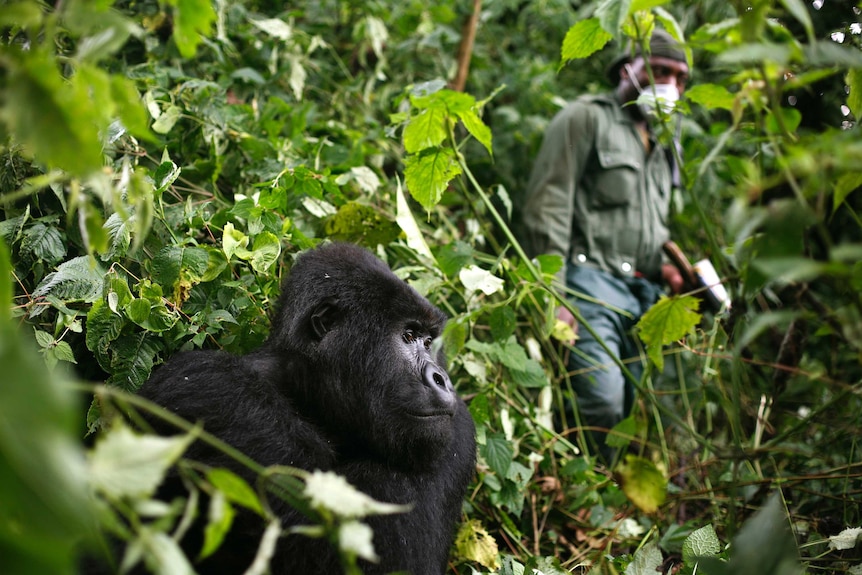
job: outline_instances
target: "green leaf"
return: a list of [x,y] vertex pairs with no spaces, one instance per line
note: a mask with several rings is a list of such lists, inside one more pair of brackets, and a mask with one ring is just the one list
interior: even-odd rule
[[412,117],[403,132],[403,140],[406,152],[412,154],[441,145],[448,136],[447,125],[448,112],[442,104],[422,110],[418,115]]
[[25,29],[38,26],[42,23],[42,11],[37,3],[33,1],[20,1],[18,2],[6,2],[2,11],[0,11],[0,27],[13,27],[18,26]]
[[112,344],[109,349],[110,363],[105,369],[112,374],[108,381],[109,385],[115,385],[127,391],[133,392],[138,390],[151,373],[156,355],[163,347],[157,337],[147,332],[140,332],[119,337]]
[[772,575],[800,575],[805,572],[799,561],[797,544],[790,530],[779,493],[774,493],[763,507],[750,519],[745,523],[739,532],[733,539],[731,546],[731,556],[728,562],[728,573],[768,573]]
[[682,338],[686,335],[699,323],[701,316],[697,311],[701,301],[694,296],[674,296],[669,298],[662,295],[660,300],[645,313],[637,324],[638,332],[641,339],[647,347],[647,354],[660,372],[663,368],[662,346],[669,344]]
[[624,575],[653,575],[657,572],[661,571],[661,566],[665,561],[657,544],[653,542],[649,542],[635,552],[632,562],[625,568]]
[[[81,440],[81,396],[72,389],[61,372],[49,373],[44,362],[35,351],[30,340],[8,318],[0,317],[0,365],[2,369],[2,384],[0,388],[0,483],[3,503],[0,512],[0,539],[3,543],[3,573],[75,573],[77,554],[72,551],[87,539],[95,540],[91,530],[97,523],[87,481],[86,465]],[[0,275],[7,269],[0,254]]]
[[90,256],[79,256],[63,263],[58,266],[56,271],[47,275],[32,294],[34,298],[42,297],[50,295],[65,301],[79,301],[92,302],[101,298],[104,286],[104,270]]
[[8,76],[4,84],[5,112],[4,116],[16,138],[31,148],[35,156],[48,166],[61,168],[78,175],[85,175],[101,168],[102,163],[101,146],[97,125],[92,122],[91,105],[86,94],[74,93],[69,84],[60,75],[52,57],[41,50],[32,50],[24,54],[21,59],[7,58],[5,64]]
[[805,4],[800,0],[781,0],[781,3],[787,10],[804,28],[809,41],[814,41],[814,30],[813,23]]
[[101,437],[90,454],[90,479],[94,487],[112,498],[131,497],[150,497],[161,483],[167,470],[182,454],[194,438],[190,434],[168,438],[149,435],[136,435],[125,425],[118,425]]
[[459,113],[458,116],[470,134],[485,147],[489,154],[493,156],[492,145],[492,133],[489,127],[484,123],[475,110],[470,110]]
[[143,298],[134,298],[128,305],[125,310],[130,320],[139,325],[143,325],[149,318],[152,303],[148,300]]
[[605,46],[610,39],[614,36],[603,28],[598,18],[592,18],[578,22],[568,30],[563,43],[561,53],[561,61],[563,65],[571,60],[587,58]]
[[85,338],[87,348],[94,353],[100,366],[107,372],[111,369],[109,352],[110,344],[118,338],[126,322],[122,316],[112,312],[103,299],[98,299],[93,305],[87,315]]
[[640,509],[646,513],[654,513],[664,503],[667,492],[667,481],[663,474],[651,461],[628,453],[623,461],[616,470],[621,487],[628,498]]
[[639,427],[637,419],[633,416],[628,416],[614,426],[611,431],[607,436],[606,442],[610,447],[621,448],[629,445],[632,440],[638,436],[639,432]]
[[513,334],[517,323],[515,312],[508,306],[496,307],[491,313],[489,320],[489,326],[491,330],[491,334],[494,339],[498,341],[505,341]]
[[266,516],[257,494],[255,492],[244,479],[229,470],[222,468],[215,468],[207,471],[207,477],[210,482],[232,502],[242,506],[262,516]]
[[405,183],[412,196],[428,211],[438,204],[450,181],[463,172],[455,159],[455,154],[450,148],[431,148],[420,153],[408,156],[405,163]]
[[277,261],[281,251],[281,246],[278,238],[273,234],[269,232],[263,232],[255,236],[253,248],[249,260],[253,269],[259,273],[264,273]]
[[491,570],[496,570],[499,566],[499,551],[496,541],[487,531],[479,520],[472,519],[463,523],[460,527],[454,543],[458,557],[476,562]]
[[12,279],[12,266],[9,251],[4,240],[0,237],[0,324],[9,318],[13,298]]
[[862,118],[862,69],[851,69],[847,74],[845,79],[846,83],[849,87],[849,93],[847,99],[847,104],[856,119]]
[[633,0],[601,0],[596,10],[596,15],[601,23],[601,27],[607,32],[614,35],[618,34],[628,16],[630,6]]
[[239,230],[236,230],[233,224],[229,222],[224,225],[222,242],[224,253],[229,261],[235,253],[241,258],[248,254],[246,248],[249,242],[249,238]]
[[485,445],[480,446],[480,452],[492,470],[500,477],[506,477],[513,458],[514,452],[512,445],[503,434],[488,434]]
[[235,511],[221,491],[216,491],[210,499],[208,519],[204,535],[204,543],[200,555],[201,559],[208,557],[218,549],[223,541],[231,526],[235,515]]
[[692,532],[685,540],[682,547],[683,562],[687,565],[695,565],[698,557],[716,557],[721,551],[721,545],[719,540],[712,525],[709,524]]
[[720,85],[707,83],[693,86],[685,91],[685,98],[708,109],[719,109],[732,110],[735,102],[735,96],[724,87]]
[[24,230],[19,248],[21,255],[29,255],[52,266],[62,259],[66,254],[66,247],[60,232],[56,226],[47,226],[41,223],[37,223],[32,226]]
[[203,36],[208,35],[216,19],[216,15],[211,0],[167,0],[168,4],[174,6],[173,34],[174,40],[181,55],[186,58],[192,58],[195,54],[197,46],[201,41]]
[[834,185],[835,191],[833,198],[833,211],[836,211],[846,199],[850,193],[862,187],[862,172],[856,173],[846,173],[840,176]]
[[117,112],[124,127],[136,137],[152,141],[156,140],[149,128],[148,116],[140,95],[132,80],[124,77],[115,75],[110,77],[110,88],[111,96],[116,106]]
[[170,104],[156,119],[152,126],[153,131],[159,134],[167,134],[173,127],[180,118],[182,114],[182,109],[172,104]]

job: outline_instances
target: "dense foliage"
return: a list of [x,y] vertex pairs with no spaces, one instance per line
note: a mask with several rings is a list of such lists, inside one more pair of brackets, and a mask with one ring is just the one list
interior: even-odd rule
[[[262,573],[280,529],[261,498],[282,496],[302,507],[319,527],[306,532],[340,544],[348,573],[370,552],[365,532],[342,514],[347,501],[362,501],[362,514],[385,511],[333,478],[285,468],[264,470],[278,494],[188,461],[190,497],[168,505],[150,501],[162,475],[194,437],[218,443],[192,425],[172,440],[133,433],[118,415],[158,409],[132,395],[156,365],[182,349],[219,348],[241,354],[261,344],[281,278],[296,253],[328,238],[368,245],[451,317],[445,337],[453,377],[477,424],[480,462],[451,560],[453,573],[656,573],[860,573],[862,360],[862,127],[862,14],[852,2],[752,1],[677,3],[647,0],[442,2],[325,0],[288,5],[262,0],[70,0],[54,3],[0,0],[0,278],[0,338],[0,569],[5,573],[70,573],[82,549],[95,549],[105,533],[129,542],[128,562],[142,560],[156,573],[189,573],[194,565],[176,546],[195,511],[209,517],[204,555],[227,536],[235,507],[251,508],[270,524],[250,573]],[[554,415],[571,393],[562,367],[567,335],[553,320],[557,296],[547,282],[561,262],[552,258],[528,261],[516,241],[517,209],[544,126],[567,98],[608,88],[603,69],[629,37],[642,42],[658,24],[688,42],[695,79],[673,117],[656,127],[665,139],[683,122],[684,187],[674,199],[673,234],[692,260],[710,258],[733,298],[732,308],[712,315],[691,295],[665,299],[640,326],[651,368],[638,384],[638,408],[611,435],[628,454],[612,469],[597,464]],[[210,495],[210,508],[196,510],[200,490]]]

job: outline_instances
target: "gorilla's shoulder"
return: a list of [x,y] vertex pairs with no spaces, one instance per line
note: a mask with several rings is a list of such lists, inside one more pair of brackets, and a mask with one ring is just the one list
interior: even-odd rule
[[150,379],[144,384],[139,393],[144,396],[166,405],[181,403],[189,396],[201,396],[216,401],[224,400],[228,396],[247,392],[258,382],[272,381],[272,376],[278,369],[268,355],[258,353],[246,356],[238,356],[223,351],[211,350],[197,350],[183,352],[176,355],[163,365],[155,368]]

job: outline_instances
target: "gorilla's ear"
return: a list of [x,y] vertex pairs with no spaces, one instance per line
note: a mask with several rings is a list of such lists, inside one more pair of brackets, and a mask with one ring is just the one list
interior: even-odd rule
[[321,340],[328,332],[332,330],[338,319],[338,309],[337,305],[338,301],[336,297],[330,297],[319,302],[312,312],[310,318],[310,325],[314,335],[317,340]]

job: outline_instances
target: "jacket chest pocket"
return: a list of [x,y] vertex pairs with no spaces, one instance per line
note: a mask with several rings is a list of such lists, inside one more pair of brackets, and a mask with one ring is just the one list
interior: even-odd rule
[[640,162],[631,151],[619,150],[597,149],[596,153],[598,162],[594,173],[590,201],[590,207],[594,209],[608,209],[626,206],[636,199],[642,167]]

